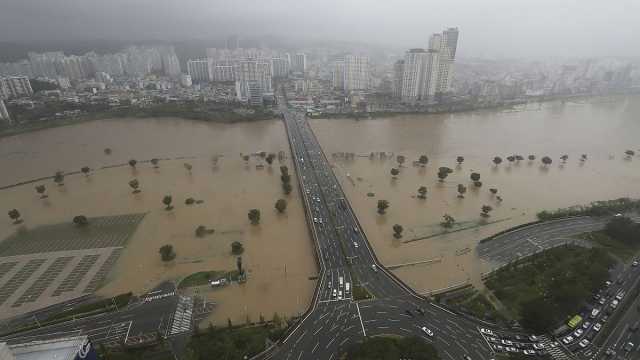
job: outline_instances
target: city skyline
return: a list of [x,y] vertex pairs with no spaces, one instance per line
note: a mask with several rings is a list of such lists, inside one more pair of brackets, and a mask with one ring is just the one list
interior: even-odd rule
[[[408,0],[371,7],[361,1],[352,0],[342,4],[340,12],[332,12],[334,1],[315,2],[311,1],[295,2],[286,0],[271,4],[225,5],[215,1],[189,0],[185,3],[154,7],[151,16],[147,16],[152,3],[146,0],[117,4],[121,0],[103,4],[93,0],[80,3],[58,0],[53,6],[33,0],[4,4],[0,20],[0,41],[17,42],[39,40],[62,39],[76,40],[103,39],[136,40],[155,39],[174,40],[224,38],[223,42],[241,46],[243,37],[272,36],[298,40],[352,41],[396,47],[424,47],[426,35],[454,22],[465,34],[463,56],[495,57],[588,56],[639,56],[640,50],[629,45],[640,28],[631,15],[640,10],[640,4],[622,0],[617,7],[594,1],[558,5],[550,0],[520,2],[516,3],[498,0],[483,2],[481,7],[464,1],[420,3]],[[166,27],[153,19],[164,18],[176,26]],[[72,29],[84,28],[81,33]],[[301,16],[286,15],[295,13]]]

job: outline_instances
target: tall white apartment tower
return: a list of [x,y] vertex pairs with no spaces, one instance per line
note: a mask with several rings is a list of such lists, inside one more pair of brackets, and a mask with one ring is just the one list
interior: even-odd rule
[[448,28],[441,34],[433,34],[429,42],[429,49],[433,51],[437,51],[439,54],[438,73],[437,78],[436,93],[444,93],[450,91],[451,80],[453,73],[453,64],[454,64],[459,32],[457,28]]
[[369,83],[369,60],[367,56],[346,55],[344,59],[344,91],[363,90],[368,89]]
[[416,48],[408,50],[405,56],[402,74],[400,96],[403,102],[410,102],[422,99],[423,84],[425,75],[425,65],[427,56],[427,52],[423,49]]

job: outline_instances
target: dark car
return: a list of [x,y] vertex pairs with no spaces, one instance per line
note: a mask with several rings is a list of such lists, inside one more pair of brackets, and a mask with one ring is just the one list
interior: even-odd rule
[[414,314],[409,310],[405,310],[405,313],[411,317],[414,317]]

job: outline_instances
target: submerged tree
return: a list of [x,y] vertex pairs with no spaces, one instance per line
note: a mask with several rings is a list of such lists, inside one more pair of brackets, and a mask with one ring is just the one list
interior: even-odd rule
[[419,158],[418,162],[423,166],[426,166],[428,162],[428,157],[425,155],[421,155]]
[[172,196],[170,195],[165,195],[162,200],[162,203],[166,206],[165,209],[165,210],[169,211],[173,209],[172,202]]
[[46,193],[45,195],[46,189],[45,185],[40,184],[42,185],[37,185],[35,188],[38,194],[40,194],[40,198],[43,199],[47,198],[48,196]]
[[545,165],[543,166],[547,166],[551,164],[552,164],[552,159],[548,156],[544,156],[541,160],[541,162]]
[[426,199],[427,189],[427,187],[425,186],[420,186],[417,191],[418,193],[417,197],[421,199]]
[[455,225],[455,220],[452,216],[448,214],[444,214],[443,217],[443,221],[439,224],[443,227],[447,229],[453,227],[454,223]]
[[81,168],[81,172],[87,177],[90,175],[91,169],[90,167],[86,166],[85,166]]
[[231,250],[232,254],[237,255],[241,254],[245,251],[244,250],[243,244],[237,241],[233,241],[231,245]]
[[128,182],[129,186],[133,189],[133,192],[132,193],[136,194],[140,192],[141,191],[139,188],[140,184],[138,180],[136,179],[134,179]]
[[457,156],[456,160],[459,165],[461,165],[464,161],[465,160],[463,156]]
[[265,161],[270,165],[272,165],[273,161],[275,160],[276,156],[274,153],[270,153],[266,156]]
[[493,209],[491,206],[487,205],[483,205],[481,209],[481,216],[486,218],[490,216],[489,214]]
[[175,253],[172,245],[167,244],[160,247],[159,252],[161,256],[161,260],[164,262],[167,262],[172,260],[176,258],[176,253]]
[[528,160],[531,162],[535,160],[536,158],[536,156],[534,155],[528,155]]
[[193,166],[189,163],[184,163],[183,165],[186,170],[190,173],[192,172],[192,170]]
[[568,161],[569,156],[566,154],[562,155],[560,158],[564,164],[565,162],[566,164],[567,159]]
[[284,199],[280,199],[276,201],[275,206],[276,210],[280,213],[282,213],[286,210],[287,204],[286,200]]
[[21,215],[19,211],[17,209],[13,209],[8,212],[9,219],[10,217],[11,221],[12,219],[14,224],[18,224],[22,223]]
[[60,171],[59,171],[55,173],[54,178],[54,182],[59,186],[65,185],[64,184],[64,173]]
[[396,158],[396,160],[399,165],[399,167],[403,167],[402,166],[404,163],[406,159],[405,156],[401,155],[397,155]]
[[401,238],[402,236],[403,228],[401,225],[397,224],[396,223],[393,227],[394,234],[393,236],[397,239]]
[[159,168],[159,159],[155,158],[152,158],[150,161],[154,168]]
[[260,223],[260,210],[256,209],[251,209],[248,213],[248,218],[250,221],[252,225],[256,225]]
[[496,166],[497,166],[502,163],[502,158],[498,156],[497,156],[492,159],[494,160],[492,160],[495,165]]
[[631,150],[626,150],[625,153],[626,157],[629,159],[634,156],[635,156],[635,151]]
[[387,208],[390,206],[389,201],[380,199],[382,200],[378,200],[377,207],[377,212],[380,214],[385,214]]
[[493,196],[494,195],[497,194],[498,190],[497,188],[490,188],[489,190]]
[[136,168],[137,162],[137,161],[138,160],[132,159],[128,161],[128,163],[132,168]]
[[458,184],[457,190],[458,192],[458,198],[464,198],[464,194],[466,193],[467,189],[467,187],[462,184]]
[[82,215],[78,215],[73,218],[73,223],[79,226],[85,226],[89,224],[89,222],[86,216]]
[[392,168],[390,171],[391,174],[393,179],[397,179],[397,175],[399,174],[399,170],[396,168]]

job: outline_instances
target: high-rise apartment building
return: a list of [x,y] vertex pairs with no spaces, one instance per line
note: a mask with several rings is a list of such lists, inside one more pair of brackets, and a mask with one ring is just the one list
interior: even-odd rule
[[399,60],[394,64],[393,71],[393,75],[392,92],[394,97],[400,98],[402,93],[402,79],[404,71],[405,61],[403,60]]
[[178,58],[176,54],[172,51],[167,53],[162,54],[162,66],[164,74],[168,76],[174,77],[178,77],[181,73],[180,63]]
[[0,78],[0,99],[18,98],[19,97],[31,96],[33,92],[28,78],[24,76],[16,76],[10,77]]
[[339,59],[334,62],[332,73],[332,85],[334,89],[339,90],[344,90],[344,82],[345,64],[344,59]]
[[187,71],[191,78],[193,82],[208,82],[212,80],[211,71],[211,62],[207,59],[199,59],[193,60],[189,59],[187,63]]
[[[436,87],[436,93],[445,93],[450,91],[451,81],[453,73],[453,67],[457,46],[459,32],[457,28],[448,28],[441,34],[435,34],[432,36],[433,42],[433,50],[437,50],[439,54],[438,75],[438,79]],[[436,48],[437,44],[440,46]]]
[[353,55],[347,55],[342,58],[335,61],[332,73],[332,84],[335,89],[347,92],[357,90],[366,90],[369,86],[369,57]]
[[344,91],[363,90],[369,89],[369,60],[367,56],[346,55],[344,61]]
[[412,102],[431,98],[438,94],[449,92],[453,70],[453,65],[457,48],[458,32],[457,28],[449,28],[441,34],[433,34],[429,40],[428,49],[411,49],[406,53],[403,61],[397,63],[394,67],[394,96],[399,97],[405,102]]
[[228,65],[216,64],[213,68],[212,80],[218,82],[228,82],[236,80],[235,76],[234,65]]
[[291,64],[291,71],[295,73],[304,73],[306,69],[306,54],[302,53],[297,53],[293,56]]
[[278,57],[276,58],[272,58],[271,63],[272,63],[272,67],[273,77],[278,78],[283,78],[287,77],[289,73],[290,65],[289,61],[285,58],[282,58]]
[[253,105],[258,105],[262,103],[263,94],[272,92],[272,81],[271,64],[268,60],[249,59],[239,61],[235,66],[236,90],[237,96],[240,101],[247,101]]

